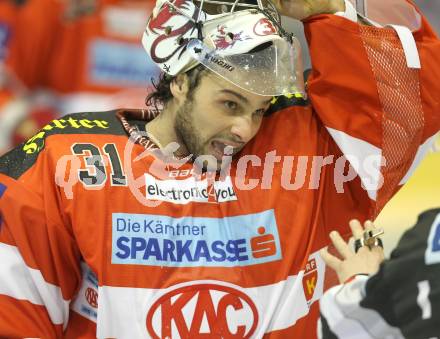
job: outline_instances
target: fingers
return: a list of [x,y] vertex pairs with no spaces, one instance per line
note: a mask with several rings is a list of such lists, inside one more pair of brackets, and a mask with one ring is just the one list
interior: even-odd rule
[[340,235],[337,231],[333,231],[329,234],[333,244],[341,256],[345,259],[352,256],[354,253],[345,241]]
[[352,232],[353,236],[355,239],[359,239],[362,238],[364,230],[359,220],[355,219],[349,222],[349,225]]
[[360,220],[354,219],[349,222],[349,223],[352,233],[355,239],[359,239],[363,236],[364,230],[372,230],[376,229],[376,227],[372,221],[368,220],[364,222],[364,226],[363,227],[359,221]]
[[[333,231],[329,235],[333,244],[340,255],[344,259],[350,258],[355,255],[355,254],[351,248],[340,235],[337,231]],[[365,229],[362,225],[358,220],[354,219],[349,222],[350,227],[353,235],[355,239],[362,239],[364,236],[364,230],[371,230],[375,229],[374,224],[369,220],[364,223]],[[370,247],[368,246],[364,246],[360,248],[364,251],[364,250],[373,251],[381,257],[383,258],[383,249],[378,246]],[[342,262],[334,256],[332,256],[326,251],[324,254],[325,258],[327,258],[334,265],[340,264]],[[337,261],[334,260],[337,259]]]
[[368,220],[366,222],[365,220],[364,226],[366,230],[372,230],[376,228],[372,221]]
[[[372,274],[376,273],[379,268],[380,264],[383,260],[383,249],[379,246],[369,246],[366,244],[360,247],[356,254],[336,230],[330,233],[331,241],[342,258],[337,257],[329,253],[327,249],[320,251],[320,254],[327,266],[331,268],[337,273],[339,281],[342,283],[352,276],[359,273]],[[364,223],[365,229],[358,220],[351,220],[349,223],[352,233],[355,239],[361,239],[365,240],[365,238],[375,240],[377,232],[372,222],[368,221]],[[374,231],[370,233],[365,233],[365,230]]]
[[336,257],[332,255],[328,252],[327,248],[320,250],[320,254],[325,263],[331,268],[336,271],[337,269],[340,265],[342,261],[340,260]]
[[383,234],[384,234],[384,232],[383,228],[377,227],[376,226],[372,221],[368,220],[364,222],[364,229],[370,233],[374,235],[374,237],[377,237]]

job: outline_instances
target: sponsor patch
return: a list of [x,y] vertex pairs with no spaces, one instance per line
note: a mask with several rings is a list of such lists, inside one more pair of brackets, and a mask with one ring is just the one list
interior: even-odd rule
[[303,279],[303,287],[305,296],[308,303],[310,303],[310,302],[313,297],[317,282],[318,277],[318,273],[317,269],[316,260],[312,258],[307,262]]
[[91,44],[89,54],[89,80],[93,83],[101,85],[121,87],[136,86],[143,87],[147,86],[150,78],[158,74],[155,64],[146,56],[144,51],[140,45],[103,39],[97,39]]
[[63,119],[56,119],[52,121],[46,125],[42,127],[40,131],[29,139],[23,144],[22,149],[25,153],[30,154],[41,151],[44,146],[45,142],[45,138],[48,133],[63,133],[63,131],[68,130],[95,129],[93,128],[107,129],[109,124],[108,121],[102,120],[93,120],[93,121],[86,119],[75,119],[71,116]]
[[234,71],[235,67],[228,63],[223,59],[219,57],[212,56],[208,54],[205,54],[205,62],[209,62],[214,63],[226,70],[230,72]]
[[212,185],[208,185],[208,179],[198,180],[193,176],[183,179],[160,180],[149,174],[145,174],[146,184],[146,195],[147,199],[165,201],[177,204],[187,204],[191,202],[224,202],[237,200],[230,176],[226,178],[222,181],[214,181]]
[[96,322],[97,320],[98,294],[98,282],[94,274],[88,266],[88,265],[81,261],[82,276],[82,280],[80,288],[76,297],[72,302],[70,307],[75,311],[91,321]]
[[85,297],[88,303],[91,307],[96,308],[98,307],[98,293],[95,289],[88,287],[85,292]]
[[282,259],[278,230],[273,210],[268,210],[263,212],[239,216],[220,218],[192,217],[173,218],[168,216],[143,214],[113,213],[112,218],[112,264],[133,264],[155,266],[188,267],[224,267],[245,266],[270,262]]
[[238,286],[212,281],[201,281],[170,287],[167,291],[154,301],[150,307],[146,317],[146,326],[150,337],[155,339],[168,338],[251,338],[257,329],[260,317],[258,310],[253,300]]
[[310,307],[312,303],[318,300],[322,296],[324,288],[325,268],[326,266],[318,252],[314,252],[309,256],[308,260],[304,269],[304,274],[302,278],[302,285],[305,298],[308,306]]
[[440,214],[438,214],[434,221],[432,225],[429,233],[427,246],[425,254],[425,261],[428,265],[432,264],[436,264],[440,263]]

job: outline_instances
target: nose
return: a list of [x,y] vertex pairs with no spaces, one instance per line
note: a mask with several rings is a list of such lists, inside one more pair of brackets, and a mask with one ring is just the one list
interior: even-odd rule
[[231,129],[231,133],[237,138],[238,138],[240,142],[246,143],[250,141],[254,137],[258,130],[259,124],[250,116],[247,115],[245,116],[236,117],[233,124]]

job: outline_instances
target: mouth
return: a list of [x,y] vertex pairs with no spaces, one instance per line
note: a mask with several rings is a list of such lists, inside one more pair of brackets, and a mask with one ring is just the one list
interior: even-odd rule
[[242,149],[244,145],[241,143],[237,143],[229,141],[223,140],[213,140],[211,143],[211,147],[213,151],[213,155],[219,160],[222,160],[223,155],[233,156],[236,154]]

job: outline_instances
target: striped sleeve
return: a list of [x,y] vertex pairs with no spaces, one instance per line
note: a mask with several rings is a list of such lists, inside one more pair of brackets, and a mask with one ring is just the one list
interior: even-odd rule
[[69,221],[63,214],[53,173],[49,169],[47,158],[43,150],[30,168],[26,169],[19,177],[13,178],[22,164],[9,154],[0,159],[0,313],[0,337],[23,337],[60,338],[69,321],[69,303],[78,288],[81,277],[79,262],[80,254],[69,226]]
[[403,339],[404,337],[399,328],[392,326],[384,319],[383,315],[374,309],[363,307],[362,302],[365,298],[365,290],[368,279],[368,276],[360,275],[348,283],[336,286],[328,290],[323,296],[320,301],[321,318],[318,328],[318,338],[323,339],[350,338],[366,339],[385,338]]
[[328,290],[320,300],[321,321],[317,329],[321,339],[351,338],[365,339],[384,338],[437,338],[439,332],[440,312],[440,290],[439,286],[440,266],[440,209],[432,209],[420,215],[416,225],[405,233],[400,240],[398,245],[391,255],[390,259],[383,262],[378,273],[370,277],[359,275],[345,284],[336,286]]

